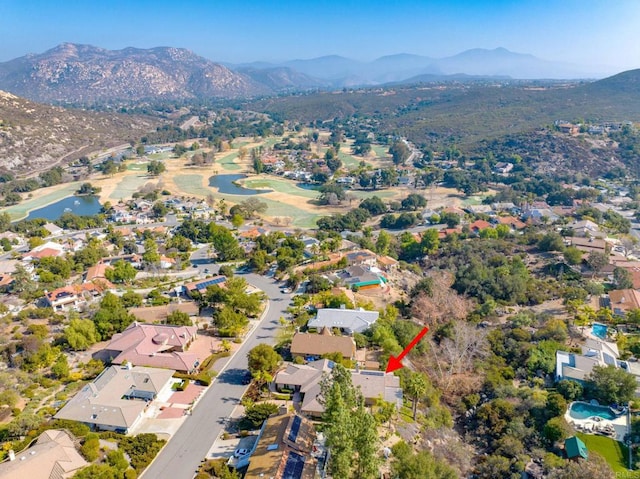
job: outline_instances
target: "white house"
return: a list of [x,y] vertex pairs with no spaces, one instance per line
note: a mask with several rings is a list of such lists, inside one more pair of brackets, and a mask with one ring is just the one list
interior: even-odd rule
[[347,334],[361,333],[373,325],[377,320],[379,316],[379,311],[367,311],[361,308],[356,310],[340,308],[322,308],[317,311],[317,316],[308,322],[308,328],[320,330],[324,328],[336,328],[341,330]]

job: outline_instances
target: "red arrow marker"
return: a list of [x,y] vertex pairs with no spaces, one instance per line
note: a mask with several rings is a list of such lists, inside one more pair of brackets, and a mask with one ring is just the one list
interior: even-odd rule
[[390,356],[386,370],[386,374],[392,372],[403,367],[402,360],[417,343],[425,336],[429,329],[428,327],[424,327],[399,355],[396,357]]

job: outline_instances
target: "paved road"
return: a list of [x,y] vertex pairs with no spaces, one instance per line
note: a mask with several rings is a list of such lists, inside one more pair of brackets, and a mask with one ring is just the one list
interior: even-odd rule
[[[192,413],[143,475],[142,479],[192,479],[197,468],[215,440],[222,431],[234,408],[238,404],[247,387],[242,384],[242,376],[247,367],[247,352],[260,343],[274,344],[280,316],[284,316],[292,295],[282,294],[277,282],[271,278],[247,273],[245,277],[249,283],[264,291],[270,299],[268,306],[268,310],[257,327],[252,332],[235,355],[200,400]],[[218,268],[213,265],[208,265],[212,272]]]

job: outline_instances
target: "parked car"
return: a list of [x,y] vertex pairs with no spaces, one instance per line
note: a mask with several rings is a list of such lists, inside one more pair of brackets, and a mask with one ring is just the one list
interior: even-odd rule
[[239,458],[246,456],[249,452],[249,450],[245,448],[237,448],[234,453],[234,457]]

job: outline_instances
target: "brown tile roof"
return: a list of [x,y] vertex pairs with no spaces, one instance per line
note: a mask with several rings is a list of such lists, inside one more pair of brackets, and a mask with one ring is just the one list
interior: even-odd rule
[[240,233],[239,236],[243,238],[246,238],[255,239],[261,235],[261,233],[257,227],[248,230]]
[[453,206],[449,207],[447,207],[442,210],[442,211],[446,213],[450,213],[455,214],[459,216],[464,216],[466,213],[461,209],[457,207]]
[[524,229],[527,225],[519,219],[515,217],[511,216],[508,216],[504,217],[498,217],[498,221],[500,224],[504,224],[512,227],[517,230]]
[[[297,459],[301,456],[304,461],[304,466],[300,475],[295,479],[314,479],[316,470],[316,460],[311,454],[316,434],[312,423],[304,417],[292,415],[282,415],[268,418],[265,424],[255,450],[251,456],[245,479],[270,478],[282,478],[288,461]],[[296,434],[290,436],[294,422],[297,424],[298,430]]]
[[389,256],[378,256],[378,263],[384,266],[390,266],[397,265],[398,261],[393,258]]
[[55,257],[63,255],[64,251],[51,248],[45,248],[41,250],[28,253],[25,255],[27,256],[38,259],[46,257]]
[[488,222],[484,220],[477,220],[472,223],[469,226],[470,229],[475,231],[479,231],[492,227],[492,225]]
[[292,355],[300,355],[321,356],[325,354],[339,352],[345,358],[354,358],[356,348],[355,341],[350,336],[333,336],[328,328],[323,328],[322,334],[298,333],[294,334],[290,348]]
[[608,248],[608,245],[605,240],[596,238],[570,237],[571,245],[577,248],[582,251],[589,252],[593,251],[605,253]]
[[98,264],[88,268],[86,275],[85,281],[91,281],[95,279],[106,279],[106,271],[109,269],[114,269],[110,265],[102,263]]
[[459,234],[463,231],[462,230],[460,227],[450,228],[443,229],[438,231],[438,237],[441,239],[451,234]]
[[13,284],[13,279],[10,275],[4,274],[0,274],[0,287],[9,286],[12,282]]
[[65,286],[46,293],[45,294],[46,299],[51,303],[65,296],[76,295],[80,295],[84,292],[101,293],[105,289],[103,284],[90,282],[89,283],[77,284]]
[[30,448],[19,453],[14,461],[8,461],[0,464],[0,476],[4,479],[40,479],[63,478],[71,477],[73,472],[88,465],[88,464],[76,449],[72,439],[65,431],[54,429],[43,432]]
[[609,292],[609,296],[611,308],[614,312],[617,310],[622,312],[626,312],[631,310],[640,308],[640,292],[633,289],[623,289],[621,290],[613,290]]
[[634,289],[640,289],[640,267],[638,266],[632,266],[622,265],[622,264],[618,266],[626,270],[630,273],[632,282],[632,285]]

